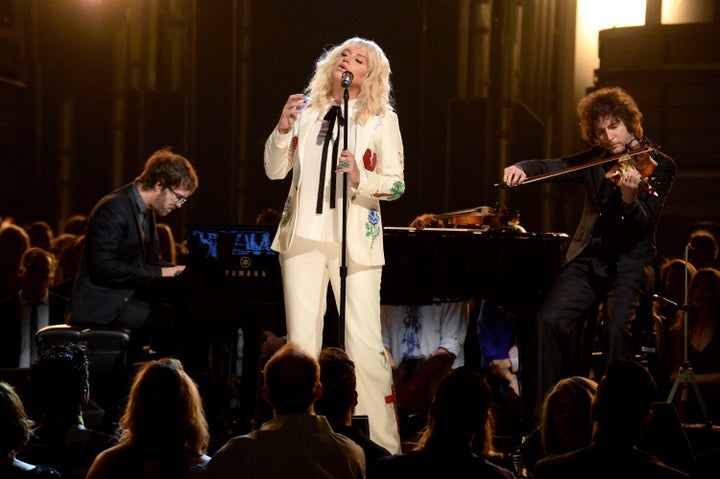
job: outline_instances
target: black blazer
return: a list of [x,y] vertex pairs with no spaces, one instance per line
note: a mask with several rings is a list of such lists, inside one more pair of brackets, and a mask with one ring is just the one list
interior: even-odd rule
[[138,301],[134,297],[137,291],[148,286],[152,279],[162,277],[158,242],[154,214],[150,214],[150,234],[143,240],[140,212],[133,191],[134,183],[130,183],[102,198],[89,215],[83,252],[72,295],[68,323],[94,324],[107,325],[121,316],[132,301]]
[[[585,198],[582,216],[566,253],[566,261],[569,262],[579,255],[591,242],[596,247],[597,254],[623,262],[648,264],[656,254],[655,235],[658,221],[666,199],[672,188],[677,167],[671,158],[658,151],[653,153],[653,157],[658,164],[648,180],[655,186],[655,195],[642,190],[635,205],[627,211],[623,208],[619,188],[614,188],[609,180],[605,179],[605,168],[608,164],[590,167],[559,175],[546,181],[552,182],[567,182],[584,184],[585,190]],[[599,147],[595,147],[570,156],[548,160],[529,160],[516,163],[529,177],[582,165],[610,155]]]
[[[2,333],[0,336],[0,367],[5,368],[17,368],[19,364],[21,341],[21,301],[18,293],[0,302],[0,321],[2,324]],[[68,299],[62,296],[50,292],[48,299],[49,315],[49,325],[64,324],[64,316],[68,303]]]

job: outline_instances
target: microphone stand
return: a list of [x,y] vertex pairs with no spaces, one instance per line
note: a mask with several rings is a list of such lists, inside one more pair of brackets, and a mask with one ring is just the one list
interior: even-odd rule
[[[347,241],[346,237],[347,223],[348,180],[348,176],[347,172],[343,172],[343,199],[342,222],[341,249],[340,282],[340,299],[339,312],[338,335],[338,345],[341,349],[345,349],[345,320],[346,302],[347,254]],[[348,149],[348,138],[349,118],[348,114],[349,98],[348,84],[344,89],[343,97],[344,101],[344,112],[345,124],[343,130],[343,150]]]
[[666,401],[667,404],[672,404],[676,393],[680,384],[685,385],[689,383],[692,387],[702,415],[705,421],[705,426],[710,427],[712,423],[709,416],[692,368],[688,356],[688,316],[689,312],[688,295],[688,251],[691,245],[688,243],[685,248],[684,255],[685,266],[684,289],[684,303],[682,307],[683,313],[683,361],[679,368],[676,378]]

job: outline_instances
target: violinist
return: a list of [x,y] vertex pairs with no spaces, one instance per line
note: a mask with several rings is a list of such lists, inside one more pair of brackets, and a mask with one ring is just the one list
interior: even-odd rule
[[[604,304],[604,320],[599,335],[605,365],[618,358],[632,359],[636,355],[630,326],[636,318],[641,302],[652,291],[653,273],[652,261],[656,254],[655,234],[662,209],[674,181],[676,166],[673,160],[655,148],[647,148],[643,141],[642,114],[633,98],[620,87],[598,89],[582,98],[577,107],[582,137],[591,146],[587,150],[557,159],[522,161],[505,168],[503,180],[508,187],[517,186],[537,175],[548,175],[548,181],[578,183],[585,186],[585,199],[582,217],[566,253],[565,262],[536,317],[537,377],[534,415],[539,416],[540,406],[545,395],[556,382],[573,373],[566,354],[571,326],[576,322],[581,327],[585,320],[596,321],[598,304]],[[636,155],[652,168],[636,168]],[[603,371],[595,371],[599,377]]]

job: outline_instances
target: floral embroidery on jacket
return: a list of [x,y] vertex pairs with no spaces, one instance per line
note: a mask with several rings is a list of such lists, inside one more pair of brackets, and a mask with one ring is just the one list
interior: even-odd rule
[[377,154],[372,152],[370,149],[366,149],[363,156],[363,160],[364,166],[367,171],[374,171],[377,165]]
[[291,215],[293,203],[293,196],[288,196],[284,205],[283,210],[281,217],[280,224],[281,227],[286,227],[289,222]]
[[368,218],[366,224],[366,236],[371,238],[371,248],[372,248],[377,237],[381,234],[381,230],[379,224],[380,218],[379,213],[377,209],[374,208],[369,210],[368,214]]
[[404,182],[396,181],[391,188],[391,193],[379,193],[373,194],[373,197],[380,198],[385,197],[389,201],[395,200],[399,198],[404,192],[405,187]]

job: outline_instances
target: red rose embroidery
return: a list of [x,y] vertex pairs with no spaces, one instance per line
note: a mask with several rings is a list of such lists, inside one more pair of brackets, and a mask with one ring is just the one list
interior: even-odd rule
[[376,167],[377,163],[377,154],[372,152],[367,148],[363,156],[363,160],[365,169],[369,171],[374,171]]

